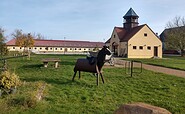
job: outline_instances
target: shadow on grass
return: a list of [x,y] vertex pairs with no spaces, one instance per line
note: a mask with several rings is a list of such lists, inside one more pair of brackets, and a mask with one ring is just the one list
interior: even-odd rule
[[75,81],[71,81],[73,80],[68,78],[63,77],[59,78],[51,78],[53,79],[49,78],[44,78],[34,77],[36,78],[30,77],[26,77],[28,78],[24,78],[23,80],[28,82],[43,81],[49,84],[65,85],[67,85],[69,86],[70,85],[85,86],[91,87],[93,86],[83,81],[81,81],[79,82],[77,78]]
[[43,67],[43,64],[33,64],[31,65],[24,65],[20,68],[29,68],[34,69],[32,68],[36,69],[34,68],[39,68]]
[[49,84],[68,84],[68,83],[72,82],[72,81],[66,78],[62,77],[60,79],[56,78],[48,78],[34,77],[28,77],[23,79],[25,80],[23,81],[31,82],[40,81],[44,81],[48,83]]
[[75,65],[76,62],[72,61],[63,61],[58,63],[61,65]]

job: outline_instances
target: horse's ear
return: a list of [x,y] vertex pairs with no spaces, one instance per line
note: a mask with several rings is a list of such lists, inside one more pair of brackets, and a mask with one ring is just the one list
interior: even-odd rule
[[103,48],[108,48],[108,46],[104,45]]

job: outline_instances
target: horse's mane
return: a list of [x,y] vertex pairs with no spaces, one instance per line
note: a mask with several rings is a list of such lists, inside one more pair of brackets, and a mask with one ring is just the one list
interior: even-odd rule
[[102,48],[98,53],[97,58],[97,62],[104,62],[105,60],[106,53],[105,52],[106,48]]
[[[106,48],[107,50],[107,47],[103,47],[99,52],[97,56],[97,65],[100,72],[101,70],[101,69],[103,66],[105,62],[105,56],[108,54]],[[110,51],[109,53],[111,54]]]

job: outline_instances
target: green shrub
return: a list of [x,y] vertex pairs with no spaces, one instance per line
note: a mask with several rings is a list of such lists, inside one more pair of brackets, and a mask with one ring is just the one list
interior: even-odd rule
[[44,82],[40,81],[36,82],[24,82],[21,86],[17,92],[17,94],[13,94],[7,97],[6,98],[5,102],[8,106],[9,107],[19,107],[19,108],[21,107],[25,109],[32,108],[36,107],[37,105],[41,100],[38,99],[38,94],[42,93],[42,95],[41,96],[43,100],[44,98],[47,94],[47,90],[45,89],[44,88],[42,92],[40,90],[43,86],[47,86],[48,85]]
[[20,79],[19,78],[15,73],[10,73],[9,71],[5,71],[1,73],[0,78],[0,85],[1,89],[10,90],[12,88],[14,88],[20,85],[21,83]]

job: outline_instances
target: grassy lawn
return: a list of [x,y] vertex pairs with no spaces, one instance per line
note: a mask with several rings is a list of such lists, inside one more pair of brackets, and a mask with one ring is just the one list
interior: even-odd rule
[[177,69],[181,70],[185,70],[185,57],[175,56],[165,56],[161,59],[156,59],[158,58],[154,59],[153,58],[151,59],[124,59],[126,60],[130,60],[141,61],[146,64],[156,65],[157,66],[161,66],[169,68]]
[[[136,102],[142,102],[165,108],[173,113],[181,114],[185,114],[185,79],[173,76],[163,74],[159,73],[155,73],[150,71],[144,70],[142,74],[131,77],[125,74],[125,69],[123,68],[107,67],[106,65],[103,69],[103,73],[106,83],[104,84],[100,83],[100,85],[96,87],[96,78],[90,73],[86,73],[82,72],[82,79],[80,80],[76,77],[74,82],[71,81],[73,74],[73,70],[76,59],[84,57],[86,56],[78,56],[56,55],[33,55],[31,60],[24,59],[20,58],[8,60],[8,65],[12,72],[18,74],[21,79],[25,84],[18,88],[17,94],[5,95],[0,98],[0,107],[1,113],[38,113],[36,114],[45,113],[51,114],[60,113],[68,113],[77,114],[86,113],[111,114],[122,104]],[[29,99],[30,92],[34,91],[39,86],[39,82],[46,83],[47,85],[44,99],[36,103],[30,102],[26,104],[22,101]],[[60,66],[58,69],[54,69],[52,65],[47,68],[43,68],[41,60],[42,58],[46,58],[49,57],[57,57],[61,58]]]

